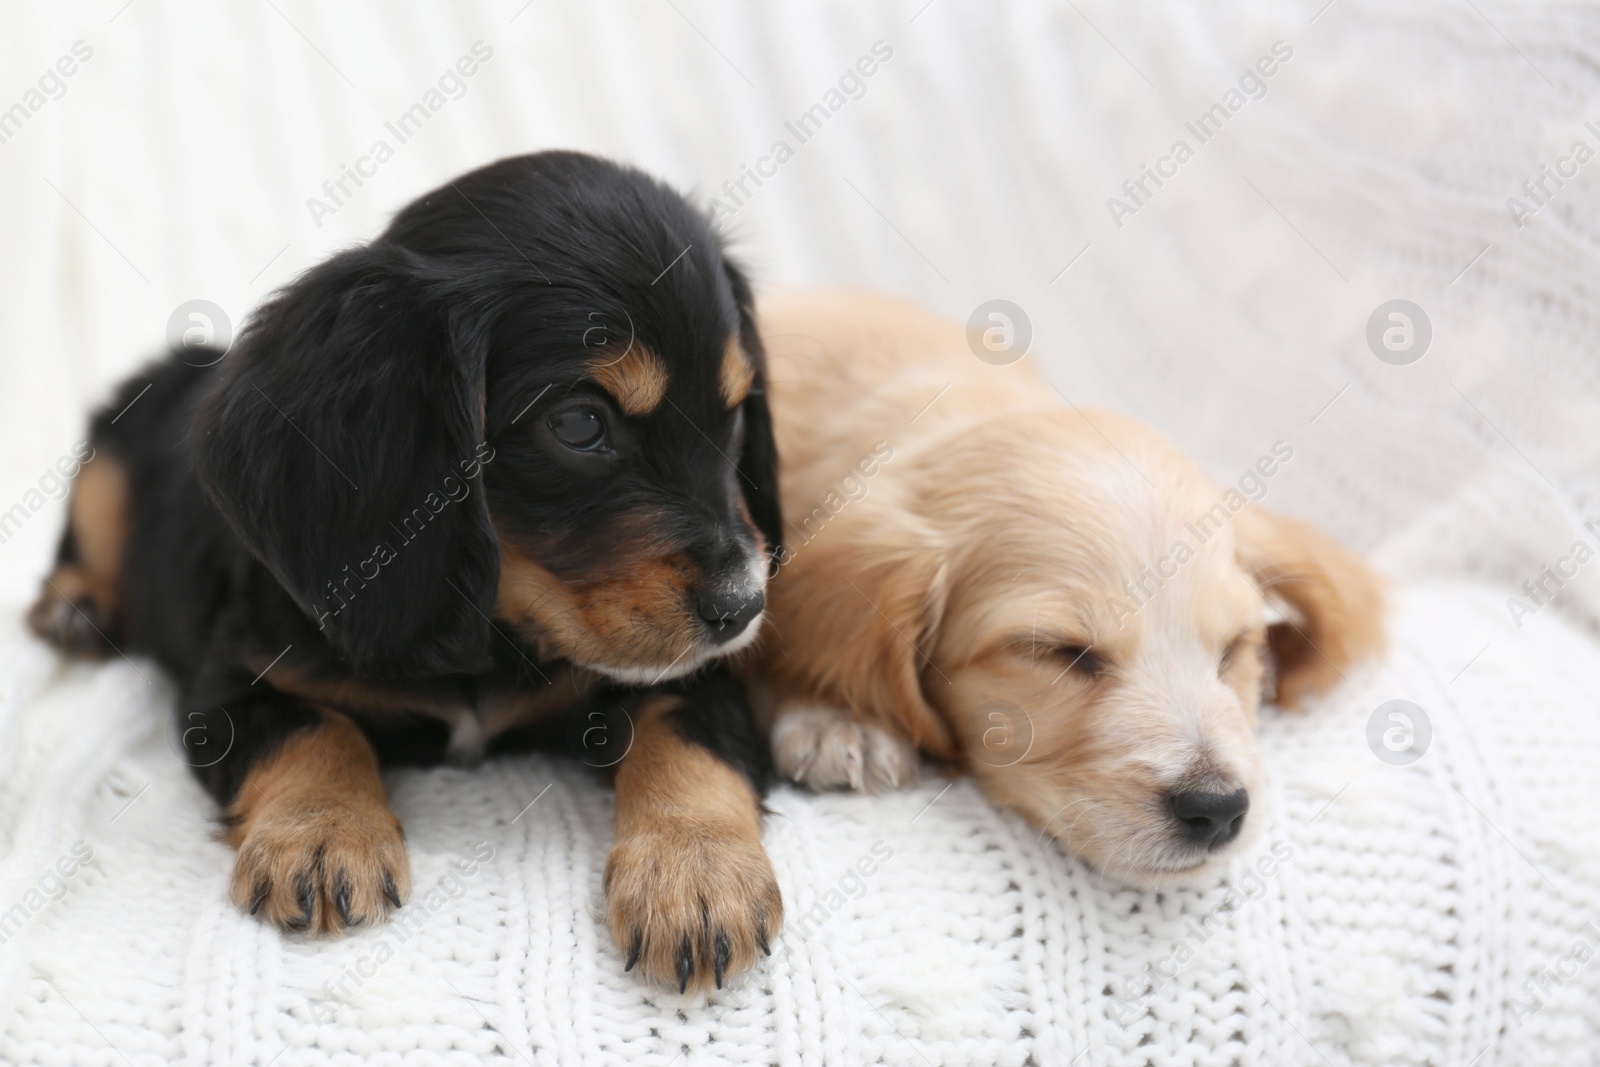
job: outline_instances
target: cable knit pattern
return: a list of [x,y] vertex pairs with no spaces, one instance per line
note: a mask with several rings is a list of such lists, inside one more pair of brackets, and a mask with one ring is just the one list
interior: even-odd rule
[[[790,914],[772,959],[706,1004],[646,989],[626,974],[602,924],[600,879],[613,801],[577,763],[542,756],[390,776],[393,805],[407,826],[416,890],[393,923],[330,942],[287,937],[236,910],[224,896],[230,851],[208,838],[208,807],[166,743],[171,688],[126,664],[62,669],[52,655],[9,633],[3,774],[4,901],[43,900],[0,946],[0,1061],[20,1063],[586,1063],[1049,1064],[1182,1065],[1586,1063],[1600,1034],[1600,845],[1587,809],[1600,743],[1592,686],[1600,661],[1592,643],[1553,618],[1538,625],[1536,644],[1493,646],[1451,682],[1464,621],[1497,610],[1496,597],[1474,587],[1428,586],[1402,598],[1393,657],[1301,715],[1267,711],[1262,730],[1270,777],[1260,842],[1201,889],[1162,892],[1108,885],[1017,818],[988,804],[967,781],[926,780],[913,789],[876,798],[777,790],[765,835]],[[1369,711],[1399,693],[1427,710],[1436,733],[1423,758],[1402,768],[1377,761],[1364,740]],[[40,878],[80,840],[93,854],[73,875],[44,885]],[[1596,957],[1561,969],[1580,942]]]
[[[94,54],[0,146],[8,253],[0,262],[6,388],[0,391],[0,514],[21,501],[0,556],[0,1064],[774,1064],[1561,1067],[1600,1063],[1599,562],[1588,562],[1519,628],[1506,603],[1600,521],[1599,187],[1589,162],[1519,229],[1506,205],[1600,121],[1600,16],[1586,6],[1406,1],[1073,3],[637,0],[222,4],[15,5],[0,36],[1,113],[80,39]],[[625,973],[601,921],[600,877],[611,834],[612,796],[575,762],[534,757],[389,776],[413,860],[414,897],[390,925],[326,943],[282,936],[225,899],[231,853],[211,838],[213,810],[170,747],[172,685],[144,661],[64,665],[14,623],[48,561],[64,508],[25,497],[79,436],[84,412],[161,343],[173,307],[204,297],[239,321],[270,291],[338,248],[371,237],[397,206],[478,162],[539,147],[578,147],[634,161],[710,202],[784,137],[796,154],[741,198],[727,228],[760,283],[863,283],[908,293],[963,319],[988,298],[1012,299],[1032,317],[1035,350],[1067,395],[1144,417],[1231,484],[1280,438],[1296,452],[1271,483],[1266,505],[1312,517],[1373,556],[1400,582],[1393,653],[1302,714],[1263,713],[1268,782],[1258,843],[1204,888],[1114,888],[959,780],[872,798],[775,791],[766,833],[790,922],[772,957],[706,1006],[645,989]],[[1279,40],[1294,57],[1132,215],[1113,220],[1106,206]],[[333,201],[325,191],[478,40],[494,53],[374,174]],[[1432,319],[1432,349],[1410,367],[1379,362],[1364,340],[1369,315],[1395,297],[1416,301]],[[1434,737],[1412,766],[1381,763],[1365,740],[1372,710],[1399,697],[1425,708]],[[894,54],[803,145],[785,130],[881,40]]]

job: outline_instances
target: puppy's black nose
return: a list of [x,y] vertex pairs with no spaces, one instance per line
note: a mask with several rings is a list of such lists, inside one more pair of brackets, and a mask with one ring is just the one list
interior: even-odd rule
[[1181,835],[1190,841],[1214,851],[1233,841],[1241,831],[1249,804],[1248,792],[1242,788],[1230,793],[1198,792],[1173,793],[1169,797],[1170,805]]
[[729,641],[744,631],[748,626],[764,609],[764,594],[759,588],[751,592],[702,592],[695,595],[694,602],[696,612],[707,625],[713,640],[719,644]]

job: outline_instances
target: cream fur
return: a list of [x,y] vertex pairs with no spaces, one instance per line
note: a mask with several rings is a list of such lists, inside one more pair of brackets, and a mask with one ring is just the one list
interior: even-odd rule
[[[1169,881],[1216,858],[1179,838],[1166,797],[1175,790],[1260,791],[1262,764],[1253,734],[1267,650],[1275,654],[1279,689],[1289,699],[1326,686],[1382,643],[1380,584],[1364,563],[1309,525],[1249,505],[1194,549],[1157,591],[1130,614],[1123,584],[1160,560],[1223,493],[1191,459],[1129,416],[1070,406],[1028,362],[996,368],[973,357],[960,325],[893,298],[849,291],[769,294],[762,315],[782,468],[788,556],[768,588],[771,630],[760,646],[759,683],[780,769],[801,781],[800,755],[850,741],[864,723],[893,732],[931,756],[969,769],[990,793],[1110,875],[1129,881]],[[1069,665],[1076,647],[1087,647],[1108,666],[1100,675]],[[1265,590],[1287,610],[1269,627]],[[860,466],[861,456],[892,457]]]

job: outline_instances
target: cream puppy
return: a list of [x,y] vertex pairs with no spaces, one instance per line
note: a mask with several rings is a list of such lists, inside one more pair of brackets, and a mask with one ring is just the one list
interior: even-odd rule
[[[916,751],[971,771],[992,798],[1015,809],[1089,862],[1116,879],[1170,883],[1222,856],[1247,837],[1263,771],[1253,729],[1263,692],[1285,704],[1332,684],[1350,665],[1383,645],[1380,580],[1360,559],[1304,521],[1276,515],[1215,484],[1172,444],[1128,416],[1071,406],[1026,362],[994,367],[975,358],[960,324],[897,300],[861,292],[770,293],[760,322],[770,361],[788,549],[768,592],[770,628],[757,654],[755,687],[780,774],[818,788],[884,789],[916,776]],[[1259,466],[1264,478],[1291,449],[1280,441]]]

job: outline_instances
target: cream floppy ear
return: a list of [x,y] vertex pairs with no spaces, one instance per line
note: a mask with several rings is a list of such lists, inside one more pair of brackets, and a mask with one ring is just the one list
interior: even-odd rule
[[[948,567],[927,538],[889,532],[871,523],[855,524],[843,518],[813,545],[801,547],[789,566],[796,570],[771,586],[775,616],[784,619],[785,653],[769,660],[767,669],[780,680],[780,688],[826,700],[848,710],[858,719],[895,724],[914,745],[936,758],[954,760],[959,753],[950,729],[923,689],[926,675],[939,679],[929,657],[945,603]],[[852,539],[850,525],[859,525],[871,538]]]
[[1309,522],[1276,514],[1253,505],[1242,510],[1235,519],[1238,559],[1271,603],[1284,608],[1285,619],[1268,625],[1268,643],[1276,665],[1277,702],[1288,707],[1335,684],[1350,665],[1381,652],[1385,644],[1383,580],[1364,560]]

